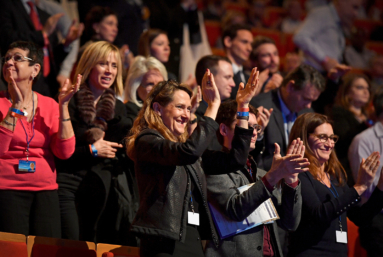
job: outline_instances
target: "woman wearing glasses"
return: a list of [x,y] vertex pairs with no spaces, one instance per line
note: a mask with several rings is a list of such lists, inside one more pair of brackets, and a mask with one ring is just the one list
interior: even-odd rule
[[49,98],[32,91],[32,86],[41,71],[44,53],[34,43],[19,41],[11,44],[3,60],[3,75],[8,84],[8,92],[0,92],[0,199],[0,231],[3,231],[28,235],[30,234],[49,237],[60,237],[60,216],[54,157],[67,160],[75,150],[75,139],[68,110],[69,101],[79,86],[80,76],[76,85],[69,88],[69,79],[65,84],[59,98],[59,104]]
[[305,145],[305,157],[310,160],[309,172],[299,174],[302,193],[302,214],[301,221],[297,230],[290,234],[290,242],[288,256],[324,256],[347,257],[347,217],[357,225],[362,226],[370,221],[383,207],[383,176],[380,177],[378,185],[370,198],[365,204],[361,205],[360,197],[373,181],[379,165],[379,152],[373,152],[367,159],[362,161],[360,165],[358,177],[354,186],[350,188],[346,184],[347,176],[335,153],[334,148],[339,136],[334,135],[331,123],[326,116],[314,113],[300,115],[295,122],[290,134],[290,142],[298,137],[302,139]]

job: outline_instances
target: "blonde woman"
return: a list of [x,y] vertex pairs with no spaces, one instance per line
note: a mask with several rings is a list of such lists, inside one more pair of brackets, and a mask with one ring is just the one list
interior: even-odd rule
[[[120,168],[124,153],[121,142],[131,125],[130,121],[126,116],[125,105],[116,97],[122,94],[123,89],[122,76],[122,67],[119,49],[111,43],[104,41],[100,41],[91,44],[86,48],[77,67],[76,74],[83,74],[80,89],[69,104],[69,110],[76,137],[76,149],[72,157],[65,161],[58,161],[59,171],[58,177],[63,238],[101,242],[118,243],[128,244],[128,239],[116,236],[120,233],[127,232],[129,226],[125,224],[128,215],[123,211],[129,211],[128,203],[123,207],[127,210],[122,210],[117,204],[117,196],[113,187],[119,184],[120,178],[126,181],[125,173]],[[130,194],[126,184],[120,187],[120,194]],[[117,224],[122,224],[124,231],[120,231]]]
[[127,79],[125,83],[125,87],[124,98],[127,102],[126,105],[129,118],[130,117],[134,120],[137,116],[141,108],[149,93],[156,84],[161,81],[169,79],[168,78],[165,66],[161,62],[153,57],[149,57],[137,56],[134,61],[129,71]]

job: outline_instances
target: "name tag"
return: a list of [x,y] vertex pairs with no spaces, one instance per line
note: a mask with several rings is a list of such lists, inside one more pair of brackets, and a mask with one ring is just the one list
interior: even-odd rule
[[336,231],[336,242],[339,243],[343,243],[347,244],[347,232],[343,231]]
[[188,214],[188,224],[195,225],[199,226],[199,213],[194,213],[189,211]]
[[31,173],[35,172],[36,166],[36,165],[35,161],[29,161],[23,160],[19,160],[18,171],[21,172],[27,172]]

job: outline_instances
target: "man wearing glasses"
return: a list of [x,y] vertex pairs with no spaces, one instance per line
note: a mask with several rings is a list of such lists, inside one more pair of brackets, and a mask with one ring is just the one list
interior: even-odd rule
[[[271,198],[277,210],[280,217],[278,224],[287,230],[295,230],[300,222],[300,217],[302,200],[299,181],[296,172],[298,166],[303,167],[298,171],[306,171],[308,164],[307,159],[302,158],[304,151],[302,141],[295,141],[292,147],[288,150],[289,156],[282,157],[279,152],[279,146],[275,152],[273,164],[269,172],[259,169],[253,158],[249,155],[246,165],[234,172],[221,175],[207,175],[208,202],[217,210],[230,220],[241,222],[265,201]],[[278,235],[277,224],[275,223],[257,226],[241,233],[225,238],[217,249],[210,241],[207,245],[206,256],[210,257],[215,256],[282,256]],[[219,141],[222,145],[225,152],[230,152],[235,134],[237,119],[237,104],[233,100],[221,103],[216,119],[220,126],[217,135]],[[250,145],[250,151],[256,147],[257,136],[262,130],[262,126],[258,125],[256,116],[258,111],[253,106],[249,106],[248,126],[253,129]],[[214,160],[208,160],[203,156],[203,167],[205,171],[216,168]],[[248,185],[254,183],[247,191],[240,193],[237,188]],[[298,165],[294,168],[290,165]]]

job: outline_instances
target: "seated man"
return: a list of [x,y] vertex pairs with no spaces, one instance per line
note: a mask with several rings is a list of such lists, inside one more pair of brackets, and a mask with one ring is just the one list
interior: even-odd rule
[[[302,172],[307,171],[309,163],[303,156],[304,148],[301,141],[294,140],[287,152],[289,156],[281,157],[278,144],[276,144],[273,164],[269,172],[259,169],[250,155],[246,165],[237,171],[222,175],[207,176],[208,196],[209,203],[233,221],[242,221],[265,201],[271,198],[277,209],[280,219],[277,223],[285,229],[291,231],[295,230],[300,222],[301,208],[301,199],[300,188],[297,171]],[[210,241],[207,245],[206,256],[282,256],[276,222],[266,225],[261,225],[223,240],[218,249]],[[232,100],[221,104],[216,120],[221,125],[217,135],[223,147],[223,151],[228,152],[233,147],[232,142],[235,137],[237,104]],[[254,129],[250,144],[250,150],[254,150],[257,136],[261,129],[257,123],[256,116],[257,110],[250,105],[248,125]],[[215,169],[217,165],[214,160],[203,155],[203,170]],[[241,194],[236,188],[253,183],[255,184]],[[278,184],[279,189],[275,189]]]

